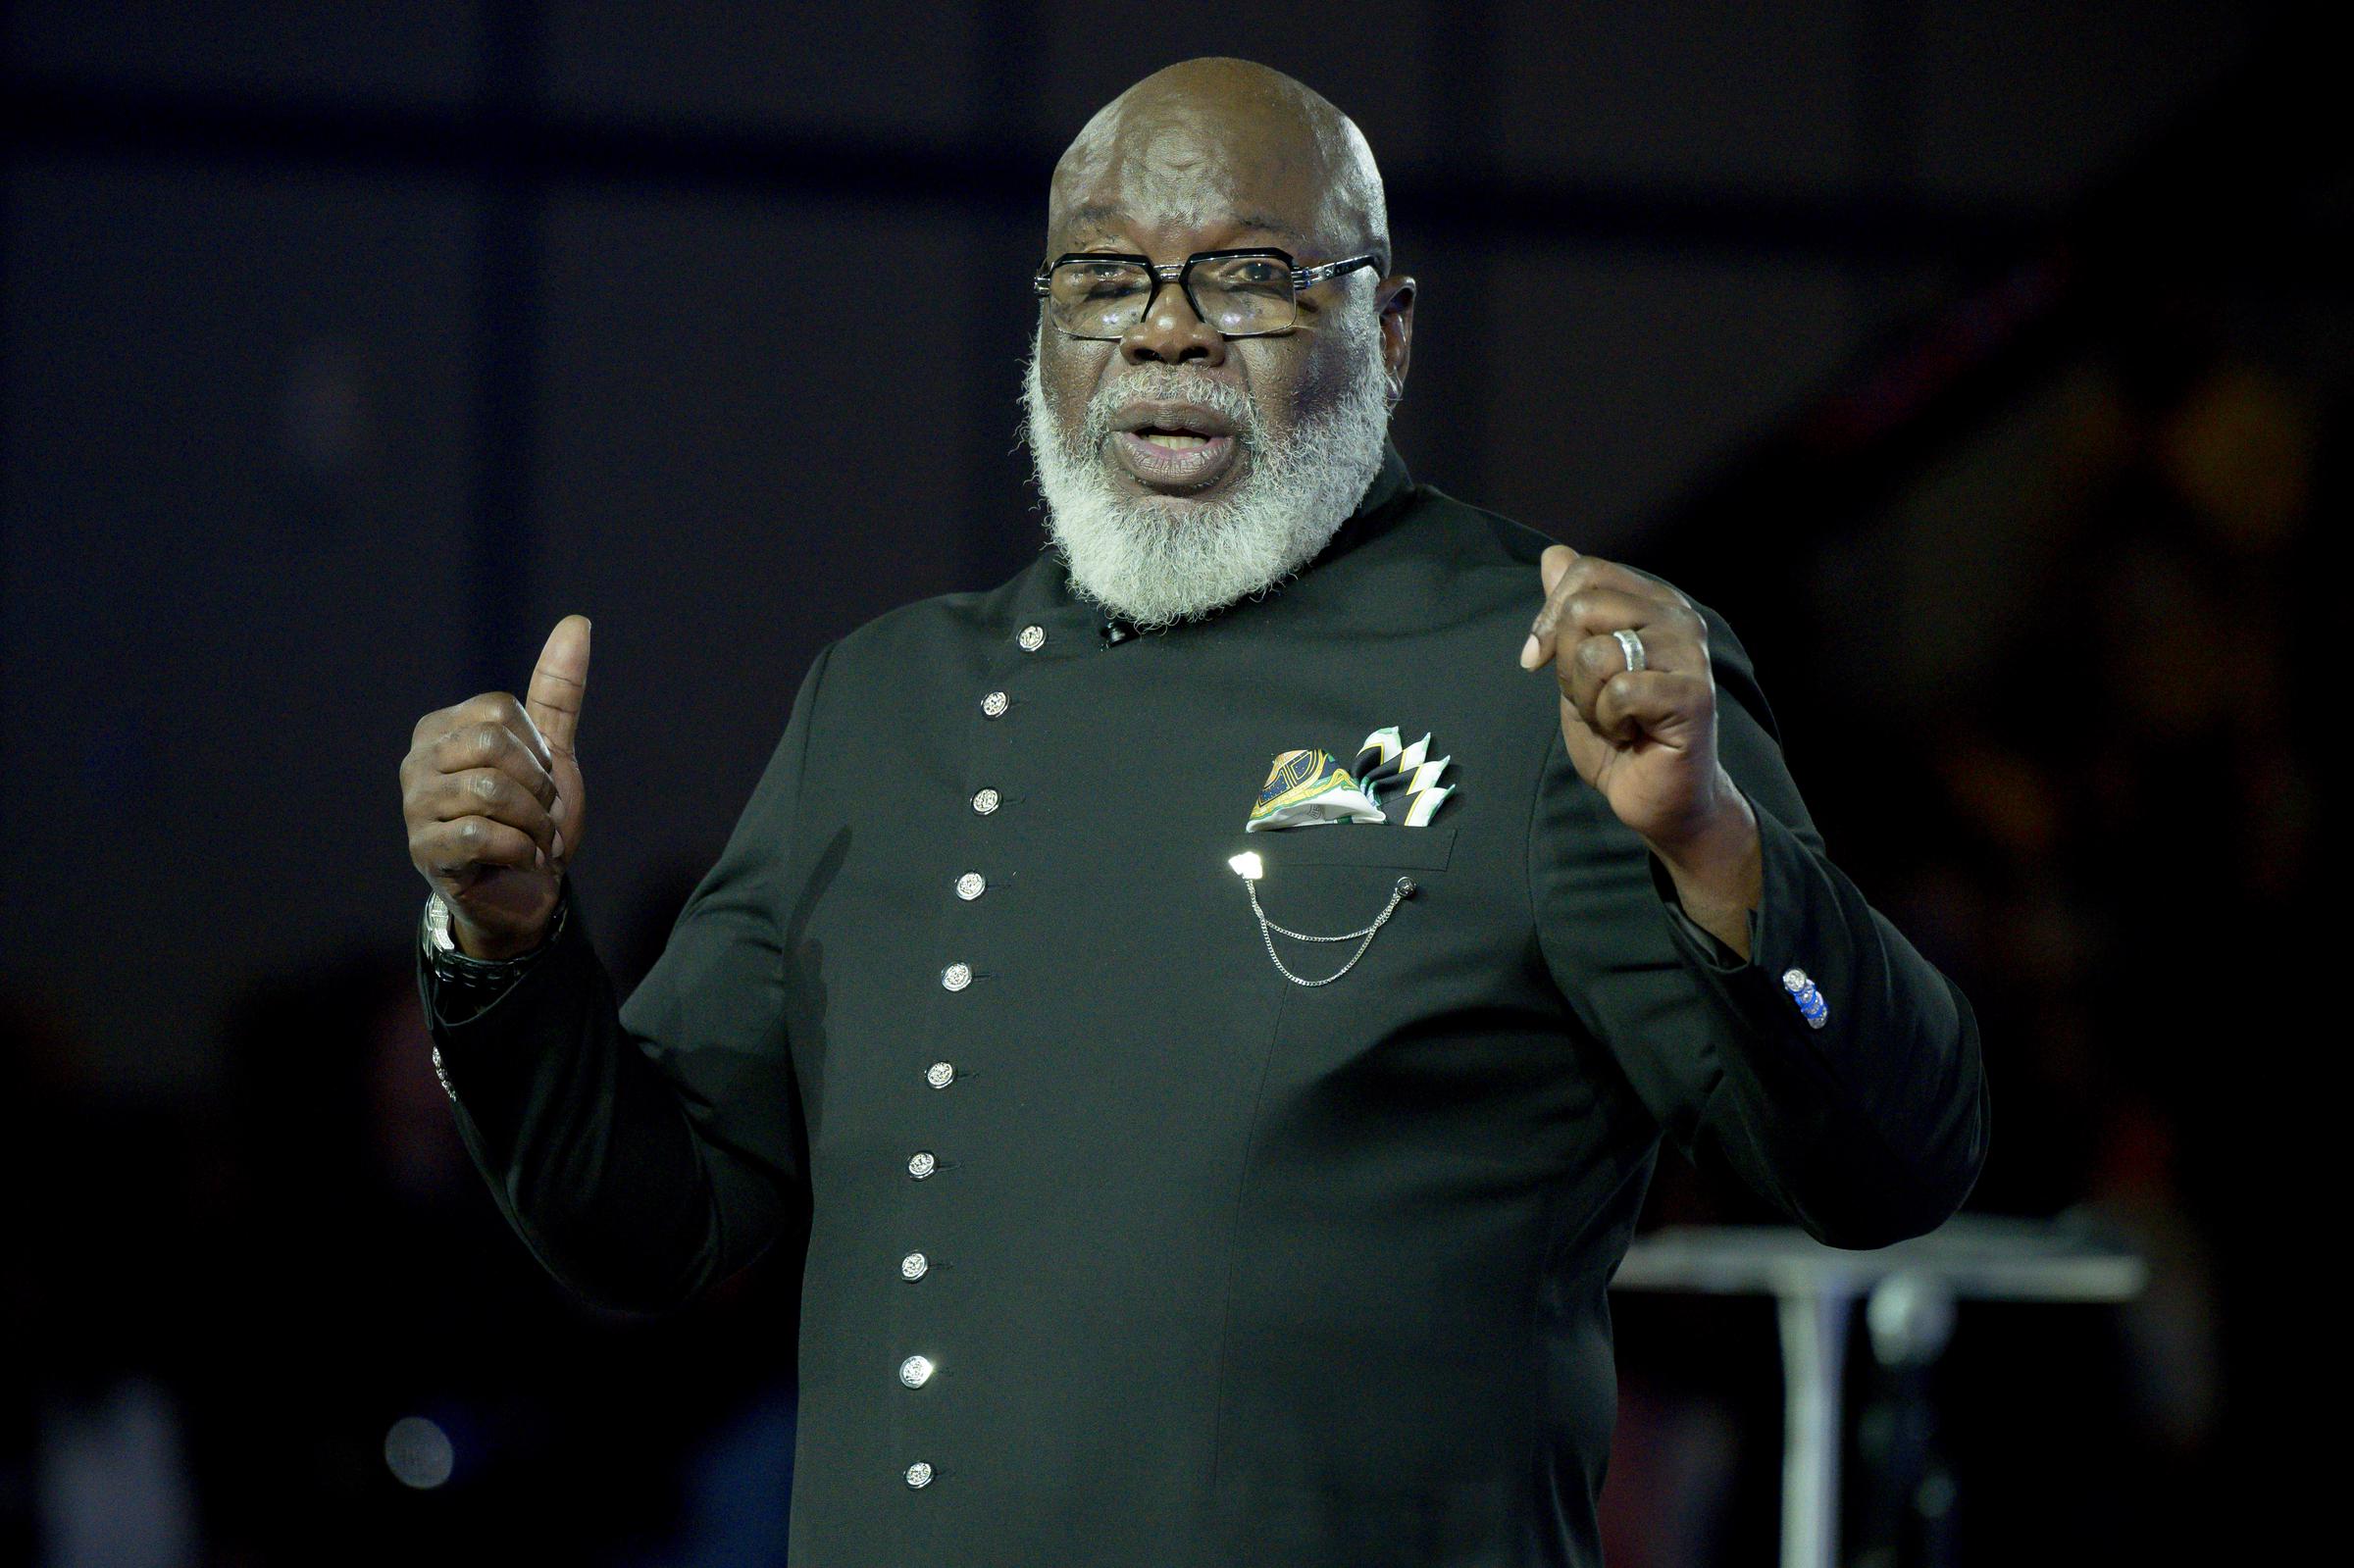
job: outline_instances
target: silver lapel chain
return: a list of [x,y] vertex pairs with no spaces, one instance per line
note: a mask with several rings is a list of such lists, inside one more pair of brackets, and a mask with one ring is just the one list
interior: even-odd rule
[[[1375,935],[1386,924],[1401,902],[1414,893],[1415,885],[1410,879],[1403,876],[1397,879],[1387,905],[1371,924],[1359,930],[1336,936],[1318,936],[1298,932],[1274,923],[1264,914],[1256,895],[1256,877],[1246,873],[1243,879],[1270,959],[1285,979],[1296,985],[1310,987],[1326,986],[1346,975],[1364,954]],[[1361,938],[1356,949],[1337,972],[1320,980],[1303,979],[1288,969],[1277,954],[1271,938],[1274,932],[1299,940],[1327,943]]]

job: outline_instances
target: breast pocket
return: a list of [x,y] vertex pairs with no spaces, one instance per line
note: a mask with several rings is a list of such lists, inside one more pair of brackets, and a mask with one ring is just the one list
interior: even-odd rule
[[1234,835],[1228,853],[1256,852],[1270,877],[1276,874],[1276,868],[1344,865],[1444,870],[1450,858],[1457,831],[1453,826],[1410,828],[1383,825],[1345,824]]
[[1236,901],[1248,920],[1237,928],[1257,945],[1280,977],[1295,986],[1315,988],[1340,982],[1372,959],[1393,925],[1413,917],[1413,904],[1446,870],[1453,848],[1456,829],[1346,825],[1235,835],[1229,854],[1241,885]]

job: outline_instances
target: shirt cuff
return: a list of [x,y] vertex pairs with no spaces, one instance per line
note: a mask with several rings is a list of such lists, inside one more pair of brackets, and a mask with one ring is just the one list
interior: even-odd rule
[[[1680,944],[1689,959],[1714,971],[1727,974],[1749,967],[1753,964],[1715,935],[1697,923],[1682,906],[1672,876],[1655,853],[1648,857],[1653,881],[1670,924],[1684,939]],[[1746,918],[1751,953],[1758,953],[1763,914],[1761,908],[1748,911]]]

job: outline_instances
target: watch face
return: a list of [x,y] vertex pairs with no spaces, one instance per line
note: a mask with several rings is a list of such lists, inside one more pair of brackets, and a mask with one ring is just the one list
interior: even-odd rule
[[449,916],[447,908],[436,892],[429,895],[426,922],[428,934],[435,947],[445,952],[453,952],[457,950],[449,932]]

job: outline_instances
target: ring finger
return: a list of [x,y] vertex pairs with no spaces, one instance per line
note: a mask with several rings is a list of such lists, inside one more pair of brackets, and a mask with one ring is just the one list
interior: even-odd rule
[[1557,675],[1562,695],[1591,727],[1597,719],[1596,706],[1605,683],[1635,669],[1631,651],[1616,633],[1626,631],[1642,652],[1641,673],[1684,673],[1699,667],[1698,647],[1677,627],[1663,625],[1617,626],[1582,633],[1564,631],[1563,635],[1571,639],[1563,658],[1557,662]]

